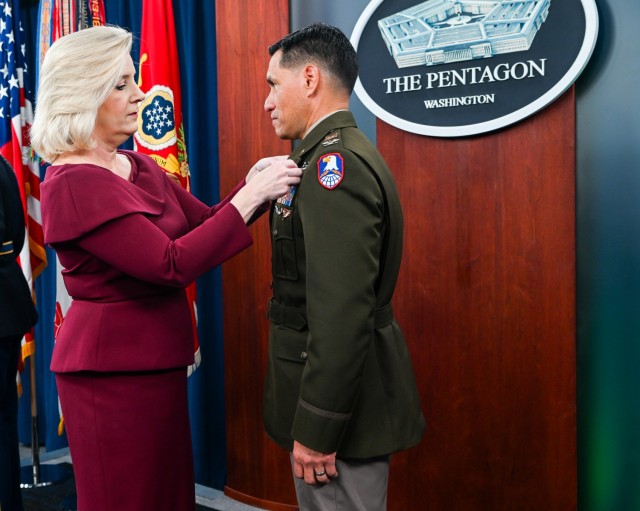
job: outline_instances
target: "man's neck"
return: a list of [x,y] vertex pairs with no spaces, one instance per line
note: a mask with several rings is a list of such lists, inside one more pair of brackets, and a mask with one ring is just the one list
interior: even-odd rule
[[304,134],[302,138],[303,139],[318,125],[324,120],[335,113],[339,111],[346,111],[349,109],[345,107],[346,108],[338,108],[334,110],[332,110],[326,113],[315,120],[309,127]]

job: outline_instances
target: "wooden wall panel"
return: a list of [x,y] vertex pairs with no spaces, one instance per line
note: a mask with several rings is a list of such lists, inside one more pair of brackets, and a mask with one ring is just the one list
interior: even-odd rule
[[493,134],[459,139],[439,139],[409,134],[377,121],[377,144],[396,175],[405,215],[405,253],[393,308],[410,346],[428,424],[425,438],[418,447],[393,458],[390,488],[390,510],[485,511],[576,510],[577,502],[575,375],[575,153],[574,92],[573,88],[549,108],[512,127]]
[[[262,425],[262,397],[267,358],[268,326],[266,318],[266,304],[270,294],[270,244],[267,218],[263,217],[252,228],[254,246],[223,265],[223,297],[228,478],[225,492],[237,500],[273,510],[294,509],[295,497],[287,453],[267,438]],[[292,144],[278,140],[263,107],[268,90],[265,78],[269,59],[267,47],[289,32],[288,0],[216,0],[216,23],[221,193],[228,192],[243,178],[253,163],[263,156],[290,153]]]
[[[550,107],[512,127],[492,134],[460,139],[439,139],[406,133],[378,121],[378,145],[396,175],[405,214],[405,252],[394,307],[412,353],[428,425],[422,444],[393,458],[389,499],[389,511],[568,511],[576,509],[575,314],[575,150],[574,93],[572,89]],[[266,437],[262,422],[262,395],[267,356],[266,301],[270,295],[270,245],[265,217],[252,227],[255,245],[223,266],[223,280],[228,478],[225,493],[244,502],[275,511],[296,509],[288,455]],[[216,0],[221,190],[228,191],[242,178],[254,161],[267,154],[288,154],[291,144],[277,140],[262,108],[266,93],[267,46],[288,32],[288,0]]]

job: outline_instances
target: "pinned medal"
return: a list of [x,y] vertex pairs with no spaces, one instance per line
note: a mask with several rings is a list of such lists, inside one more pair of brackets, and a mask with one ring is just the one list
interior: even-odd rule
[[297,190],[297,185],[292,185],[289,190],[288,193],[278,199],[277,198],[277,203],[287,207],[291,207],[293,201],[293,197],[294,197]]
[[342,156],[338,153],[329,153],[320,157],[317,163],[318,171],[318,181],[326,189],[331,190],[337,187],[344,177],[344,162]]

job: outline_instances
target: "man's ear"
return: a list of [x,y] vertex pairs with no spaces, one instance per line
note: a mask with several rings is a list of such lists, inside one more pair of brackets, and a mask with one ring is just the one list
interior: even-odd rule
[[303,71],[305,83],[305,87],[310,94],[314,94],[319,86],[320,80],[320,71],[314,64],[310,64],[305,67]]

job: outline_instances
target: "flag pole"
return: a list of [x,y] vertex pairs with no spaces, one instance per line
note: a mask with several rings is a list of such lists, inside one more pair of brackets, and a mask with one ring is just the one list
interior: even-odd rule
[[30,393],[31,415],[31,453],[32,465],[22,467],[21,480],[20,488],[36,488],[48,486],[62,481],[66,479],[71,475],[71,471],[61,464],[52,464],[40,465],[39,447],[38,417],[37,408],[36,373],[35,356],[35,352],[29,356],[30,362]]
[[38,427],[37,404],[36,381],[35,353],[30,356],[30,390],[31,412],[31,440],[32,462],[32,467],[33,485],[37,486],[41,485],[40,474],[39,445]]

